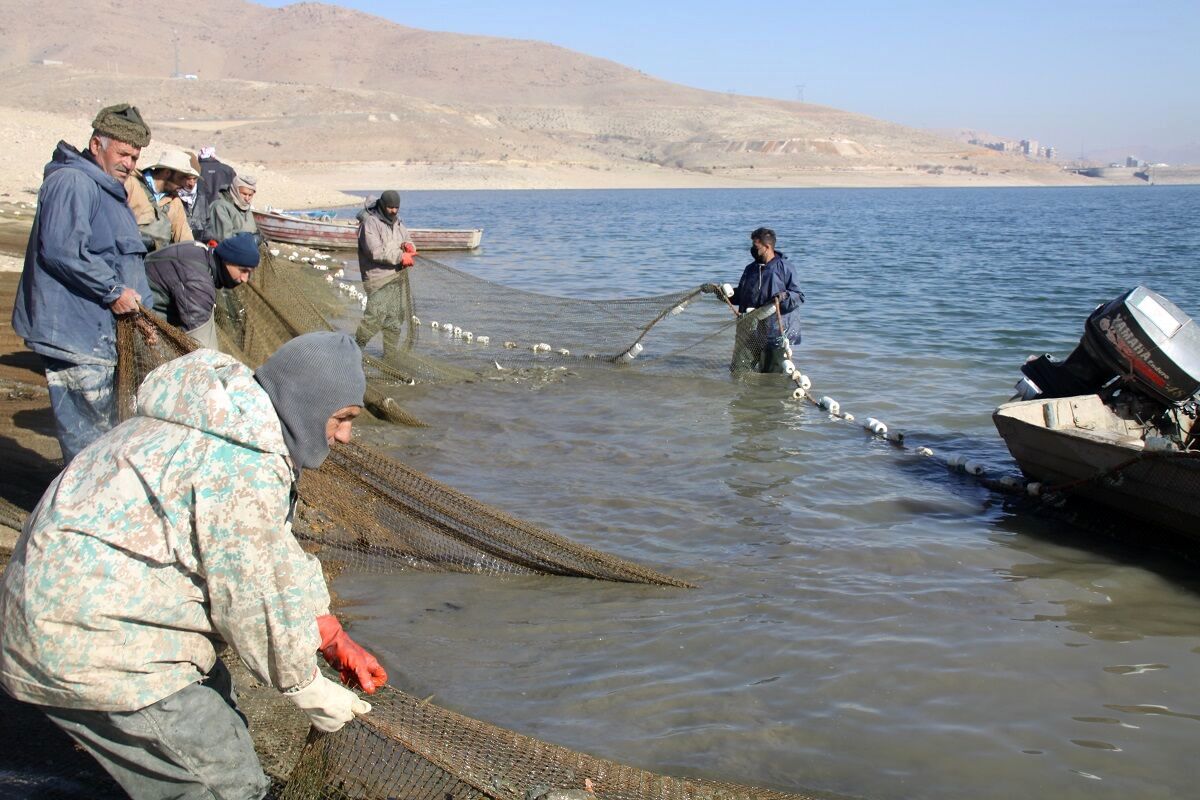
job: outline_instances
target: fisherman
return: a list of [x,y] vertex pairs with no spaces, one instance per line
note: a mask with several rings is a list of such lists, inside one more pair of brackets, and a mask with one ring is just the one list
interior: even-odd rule
[[199,156],[199,169],[201,177],[201,188],[205,197],[206,206],[211,206],[218,199],[220,192],[230,186],[236,173],[233,168],[217,159],[215,148],[211,146],[200,147]]
[[234,289],[248,280],[260,261],[259,249],[252,234],[240,233],[226,239],[213,248],[202,242],[192,242],[170,245],[149,255],[145,263],[147,277],[154,296],[154,310],[163,316],[167,322],[182,329],[204,347],[218,349],[214,312],[217,289]]
[[358,261],[367,298],[366,310],[355,335],[356,342],[364,348],[377,333],[383,330],[383,351],[385,359],[398,351],[399,332],[411,315],[408,288],[408,276],[401,273],[413,264],[417,252],[407,228],[399,217],[400,197],[397,191],[389,190],[359,212]]
[[233,235],[243,232],[257,234],[258,230],[253,215],[251,203],[257,191],[255,177],[250,175],[235,175],[230,186],[220,191],[218,199],[210,206],[207,227],[207,233],[211,239],[219,242]]
[[[188,176],[182,187],[178,189],[177,195],[182,202],[186,212],[188,222],[194,241],[207,242],[206,230],[209,205],[208,198],[201,185],[201,178]],[[198,159],[192,151],[186,151],[189,157],[189,162],[199,176],[201,167]]]
[[184,204],[177,192],[185,186],[190,178],[198,177],[198,171],[194,169],[186,152],[181,150],[168,150],[163,152],[158,161],[143,171],[135,171],[126,179],[125,186],[129,203],[148,251],[153,251],[173,243],[192,241],[193,236]]
[[776,250],[776,234],[772,229],[761,227],[752,232],[750,252],[754,260],[745,267],[736,289],[727,284],[706,283],[701,290],[710,293],[719,293],[738,309],[739,316],[753,309],[761,309],[764,313],[741,347],[735,353],[731,369],[736,372],[751,370],[763,373],[781,373],[785,371],[784,362],[790,358],[792,346],[801,344],[799,306],[805,298],[796,281],[794,269],[783,253]]
[[17,700],[34,704],[98,761],[132,798],[262,798],[269,787],[236,701],[231,675],[217,654],[228,644],[259,681],[283,693],[321,732],[335,731],[371,707],[354,692],[322,676],[316,657],[319,651],[346,684],[371,694],[388,679],[377,660],[349,637],[329,610],[330,599],[318,560],[304,551],[291,532],[299,470],[319,467],[334,442],[347,442],[363,401],[365,380],[358,349],[345,333],[312,332],[283,344],[255,373],[230,356],[202,348],[151,371],[138,392],[137,415],[88,446],[51,484],[25,526],[0,584],[0,685]]
[[65,142],[60,142],[45,170],[13,310],[12,328],[42,360],[64,463],[116,423],[113,387],[116,359],[115,316],[137,311],[140,299],[150,297],[143,261],[146,250],[126,201],[125,180],[132,174],[140,150],[150,142],[150,131],[135,106],[123,104],[102,108],[94,120],[87,148],[83,154]]

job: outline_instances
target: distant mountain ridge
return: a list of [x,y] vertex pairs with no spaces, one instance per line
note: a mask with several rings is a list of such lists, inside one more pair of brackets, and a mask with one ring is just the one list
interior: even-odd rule
[[[814,170],[911,171],[968,175],[997,171],[1040,169],[1021,160],[922,131],[823,106],[710,92],[658,80],[628,67],[540,42],[417,30],[357,11],[314,2],[269,9],[243,0],[212,0],[201,7],[178,0],[131,0],[98,6],[91,15],[53,0],[33,14],[15,0],[0,0],[0,104],[80,115],[106,103],[129,98],[177,140],[211,141],[243,158],[277,162],[330,161],[568,163],[603,170],[615,164],[651,164],[668,169],[731,175],[766,169],[784,176]],[[175,72],[199,76],[199,80],[171,79]]]

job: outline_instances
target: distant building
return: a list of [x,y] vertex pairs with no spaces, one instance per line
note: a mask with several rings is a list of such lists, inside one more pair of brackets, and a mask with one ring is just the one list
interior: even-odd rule
[[1036,158],[1038,154],[1038,144],[1037,140],[1022,140],[1020,143],[1021,150],[1026,156]]
[[1055,148],[1051,146],[1046,146],[1046,158],[1050,160],[1054,160],[1057,156],[1057,152]]
[[1132,156],[1127,156],[1125,163],[1125,167],[1139,167],[1139,161],[1136,157]]
[[1001,152],[1006,152],[1013,149],[1012,143],[1005,141],[989,141],[977,139],[972,139],[967,143]]

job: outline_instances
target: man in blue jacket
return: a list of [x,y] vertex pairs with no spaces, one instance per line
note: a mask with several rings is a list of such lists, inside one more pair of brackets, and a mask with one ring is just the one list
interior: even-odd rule
[[46,167],[13,312],[13,329],[43,361],[58,438],[65,463],[116,423],[116,405],[113,392],[116,357],[115,316],[136,311],[142,298],[150,296],[143,261],[146,250],[129,207],[123,183],[131,173],[142,148],[150,142],[150,132],[136,107],[124,104],[103,108],[92,123],[93,130],[85,153],[61,140]]
[[731,367],[732,371],[785,372],[784,362],[790,358],[793,346],[801,343],[799,308],[805,298],[796,281],[794,269],[783,253],[775,250],[776,234],[770,228],[760,227],[751,233],[750,253],[754,260],[745,267],[736,289],[727,284],[706,284],[701,288],[706,292],[723,294],[737,309],[739,316],[753,310],[759,310],[747,331],[739,324],[738,344]]

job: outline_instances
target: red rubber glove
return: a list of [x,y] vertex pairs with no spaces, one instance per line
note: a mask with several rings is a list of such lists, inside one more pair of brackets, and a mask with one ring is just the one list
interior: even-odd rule
[[411,267],[414,263],[414,257],[417,253],[415,246],[412,242],[404,242],[402,246],[403,253],[401,259],[401,267]]
[[375,657],[351,639],[334,615],[324,615],[316,618],[321,641],[320,652],[330,666],[339,671],[344,685],[359,687],[368,694],[373,694],[378,686],[387,682],[387,674]]

